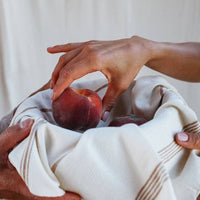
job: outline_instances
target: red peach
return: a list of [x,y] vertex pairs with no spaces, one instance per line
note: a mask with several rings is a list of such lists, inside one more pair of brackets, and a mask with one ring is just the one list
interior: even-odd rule
[[133,114],[125,116],[123,116],[114,118],[110,123],[109,126],[119,127],[125,124],[132,123],[139,125],[137,126],[144,124],[146,121],[147,123],[147,120],[139,116],[137,116]]
[[54,118],[58,125],[65,128],[73,130],[87,130],[85,129],[96,127],[100,121],[102,109],[102,103],[101,99],[97,94],[97,93],[93,91],[88,89],[78,90],[74,88],[70,87],[68,87],[56,100],[52,102],[52,106],[53,114]]

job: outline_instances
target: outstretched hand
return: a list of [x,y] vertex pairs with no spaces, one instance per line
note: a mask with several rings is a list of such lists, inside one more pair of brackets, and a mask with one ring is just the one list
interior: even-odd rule
[[150,57],[150,53],[151,41],[135,36],[127,39],[116,40],[110,41],[92,41],[80,43],[71,43],[63,45],[58,45],[47,49],[49,53],[58,53],[65,52],[65,54],[61,56],[52,74],[51,83],[51,87],[53,91],[52,99],[54,100],[58,98],[61,93],[75,80],[87,74],[92,72],[99,71],[103,73],[108,80],[108,88],[106,93],[103,99],[103,105],[102,114],[106,111],[110,111],[119,95],[128,88],[130,84],[137,74],[143,65],[148,61]]
[[8,128],[3,132],[0,135],[0,190],[0,198],[12,199],[17,200],[80,200],[81,198],[80,196],[73,193],[65,193],[63,196],[59,197],[38,197],[31,194],[27,187],[20,176],[19,175],[16,170],[9,161],[8,156],[9,152],[20,142],[28,136],[30,131],[33,124],[33,120],[28,119],[14,126]]

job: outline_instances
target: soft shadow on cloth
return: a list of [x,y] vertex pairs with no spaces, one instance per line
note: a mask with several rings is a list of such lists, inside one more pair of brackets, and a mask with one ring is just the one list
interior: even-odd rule
[[[121,95],[111,113],[107,122],[100,122],[97,128],[90,129],[82,133],[69,130],[57,126],[52,115],[50,94],[52,90],[46,90],[35,95],[25,100],[18,108],[11,122],[11,126],[27,118],[33,118],[35,122],[32,128],[30,135],[13,150],[9,155],[10,160],[28,186],[31,192],[40,196],[58,196],[63,195],[65,191],[72,191],[78,193],[86,200],[108,200],[112,199],[119,200],[125,199],[130,200],[134,199],[139,200],[153,199],[162,200],[181,200],[195,199],[198,195],[200,184],[200,162],[197,151],[185,150],[174,142],[174,134],[181,131],[191,131],[198,134],[200,133],[200,126],[195,113],[190,108],[175,88],[161,77],[155,76],[147,76],[139,79],[132,83],[127,91]],[[126,115],[132,113],[143,117],[149,121],[141,126],[133,124],[127,124],[121,127],[107,127],[107,124],[116,116]],[[97,91],[101,98],[103,97],[107,88],[105,86],[105,79],[86,81],[74,84],[73,87],[80,89],[87,88]]]

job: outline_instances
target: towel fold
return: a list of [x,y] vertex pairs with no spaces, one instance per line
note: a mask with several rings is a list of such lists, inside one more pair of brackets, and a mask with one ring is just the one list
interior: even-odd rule
[[[199,152],[195,150],[187,150],[181,147],[174,142],[174,134],[181,131],[191,131],[198,134],[200,133],[200,125],[195,114],[180,95],[177,90],[161,77],[155,76],[149,76],[138,79],[131,85],[127,91],[122,94],[112,111],[110,117],[106,123],[100,122],[97,128],[90,129],[82,133],[69,130],[57,126],[52,115],[50,95],[51,90],[46,90],[35,95],[25,100],[18,108],[11,122],[11,126],[27,118],[31,118],[35,119],[30,135],[23,141],[9,154],[9,158],[33,194],[40,196],[59,196],[63,195],[65,191],[71,191],[80,194],[84,200],[151,200],[155,199],[160,200],[195,200],[198,195],[200,188],[200,160],[198,156]],[[148,119],[148,122],[140,126],[133,124],[129,124],[119,127],[107,127],[107,123],[116,115],[130,114],[130,112]],[[106,81],[102,79],[100,80],[86,81],[74,84],[73,87],[79,88],[88,88],[97,91],[102,98],[106,90]]]

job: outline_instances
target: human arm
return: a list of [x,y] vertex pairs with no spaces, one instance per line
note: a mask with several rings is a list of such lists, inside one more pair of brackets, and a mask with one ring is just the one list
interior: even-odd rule
[[195,82],[200,82],[200,43],[190,42],[186,42],[188,43],[159,43],[155,44],[154,49],[154,55],[145,65],[155,70],[167,75],[184,81]]
[[31,129],[32,123],[33,125],[33,120],[26,120],[21,123],[11,127],[7,128],[4,132],[0,134],[0,175],[1,173],[0,180],[0,198],[12,199],[19,200],[79,200],[82,198],[78,195],[73,193],[67,192],[62,196],[60,197],[39,197],[32,194],[30,192],[24,182],[19,175],[16,170],[11,164],[9,161],[8,156],[9,152],[20,142],[28,136]]
[[48,48],[48,52],[55,53],[65,52],[65,54],[61,56],[52,74],[51,88],[53,88],[53,94],[52,99],[56,99],[64,90],[67,87],[75,80],[91,72],[100,71],[107,77],[109,85],[106,93],[103,99],[103,113],[106,111],[110,111],[114,104],[117,98],[123,91],[127,89],[130,84],[142,67],[144,65],[145,65],[152,69],[166,74],[175,78],[187,81],[200,81],[200,43],[165,43],[148,40],[134,35],[133,37],[125,39],[110,41],[92,41],[81,43],[72,43],[64,45],[58,45],[52,48]]

